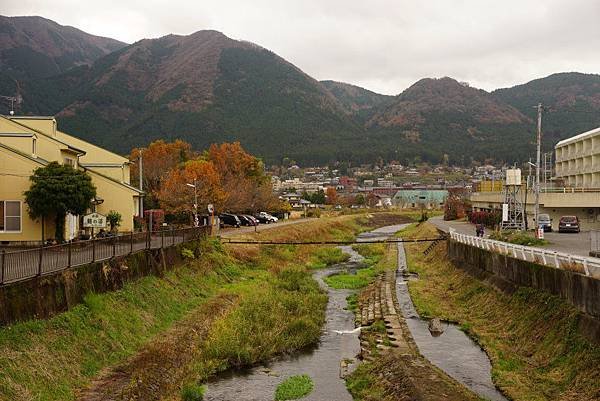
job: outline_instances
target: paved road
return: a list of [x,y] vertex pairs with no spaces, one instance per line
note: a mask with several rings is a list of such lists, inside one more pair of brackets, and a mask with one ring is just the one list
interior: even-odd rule
[[[589,256],[590,246],[590,233],[585,231],[580,233],[567,233],[549,232],[545,233],[545,239],[549,241],[549,244],[544,246],[544,248],[576,255],[585,256]],[[460,233],[471,235],[475,235],[475,228],[473,224],[463,221],[444,221],[442,216],[437,216],[428,220],[438,228],[446,232],[452,227]]]
[[[279,227],[296,224],[305,223],[315,220],[315,218],[301,218],[303,219],[284,220],[276,223],[270,224],[261,224],[256,227],[256,231],[262,231],[270,229],[275,229]],[[251,233],[255,231],[255,227],[251,226],[250,227],[244,226],[240,228],[227,228],[220,230],[219,236],[226,238],[231,237],[238,235]]]

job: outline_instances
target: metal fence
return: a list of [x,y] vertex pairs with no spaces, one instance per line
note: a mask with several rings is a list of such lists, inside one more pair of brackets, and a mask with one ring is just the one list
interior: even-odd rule
[[162,248],[198,239],[208,234],[210,226],[196,227],[126,234],[111,237],[72,242],[66,244],[11,251],[0,250],[0,285],[12,283],[30,278],[60,271],[68,268],[105,260],[118,256],[122,256],[145,250]]
[[533,247],[513,244],[459,233],[451,228],[449,233],[451,239],[458,242],[501,254],[505,254],[514,258],[547,266],[572,271],[596,278],[600,278],[600,259],[576,255]]

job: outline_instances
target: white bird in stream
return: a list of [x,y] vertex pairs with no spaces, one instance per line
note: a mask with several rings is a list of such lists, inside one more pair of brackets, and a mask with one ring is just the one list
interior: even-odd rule
[[344,331],[337,330],[333,330],[335,333],[343,335],[344,334],[352,334],[357,333],[361,331],[362,327],[358,327],[352,330],[342,330]]

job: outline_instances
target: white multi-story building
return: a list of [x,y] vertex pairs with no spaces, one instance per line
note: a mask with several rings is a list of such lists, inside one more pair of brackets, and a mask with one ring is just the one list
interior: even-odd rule
[[597,128],[558,142],[555,147],[556,170],[555,174],[557,179],[563,179],[565,186],[576,187],[600,187],[600,128]]

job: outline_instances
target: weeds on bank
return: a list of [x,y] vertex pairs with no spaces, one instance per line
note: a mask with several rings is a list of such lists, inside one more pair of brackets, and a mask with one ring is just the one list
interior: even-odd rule
[[[440,244],[428,255],[422,255],[428,244],[406,243],[409,268],[419,274],[420,279],[409,283],[409,289],[417,311],[423,316],[433,316],[458,322],[462,330],[478,341],[488,353],[492,362],[492,376],[495,383],[514,400],[542,400],[563,401],[600,399],[600,385],[597,379],[600,374],[600,347],[590,343],[578,334],[579,312],[559,298],[530,288],[520,288],[511,296],[505,295],[457,268],[448,261],[445,244]],[[426,223],[410,235],[426,237],[435,233],[434,227]]]
[[519,245],[530,246],[540,246],[547,245],[548,241],[543,239],[539,239],[525,232],[519,231],[508,230],[506,231],[494,231],[490,234],[490,238],[494,240],[511,243]]
[[295,400],[304,397],[312,392],[314,384],[310,376],[306,375],[299,375],[295,376],[292,376],[287,379],[278,385],[275,392],[275,400],[279,401],[290,400]]

